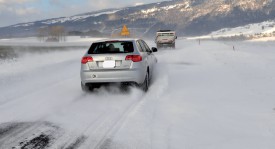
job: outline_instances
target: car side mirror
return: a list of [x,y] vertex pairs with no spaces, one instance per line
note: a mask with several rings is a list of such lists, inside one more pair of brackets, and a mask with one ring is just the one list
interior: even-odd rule
[[157,52],[159,50],[157,49],[158,48],[152,47],[152,51],[155,52]]
[[179,38],[177,37],[177,35],[175,39]]

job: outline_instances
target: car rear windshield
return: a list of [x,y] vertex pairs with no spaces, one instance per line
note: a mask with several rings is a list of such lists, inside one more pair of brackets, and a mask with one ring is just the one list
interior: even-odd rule
[[88,52],[88,54],[98,54],[115,53],[130,53],[134,52],[134,50],[133,43],[128,41],[106,41],[108,42],[103,42],[93,43],[90,48]]
[[159,33],[158,36],[174,36],[174,33]]

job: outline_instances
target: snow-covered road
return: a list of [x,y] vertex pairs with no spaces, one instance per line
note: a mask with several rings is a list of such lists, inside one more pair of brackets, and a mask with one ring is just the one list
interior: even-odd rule
[[[93,148],[106,149],[230,149],[275,149],[275,68],[275,43],[254,43],[248,42],[228,43],[204,41],[199,46],[196,41],[180,40],[176,50],[160,50],[156,55],[159,61],[149,92],[145,94],[134,88],[125,94],[120,92],[114,86],[107,90],[103,88],[92,94],[86,94],[81,91],[79,74],[80,66],[80,60],[86,49],[80,49],[42,53],[32,53],[26,54],[14,60],[0,60],[0,149],[16,148],[29,149],[33,148],[40,149],[46,148],[59,149]],[[235,51],[231,48],[235,45]]]

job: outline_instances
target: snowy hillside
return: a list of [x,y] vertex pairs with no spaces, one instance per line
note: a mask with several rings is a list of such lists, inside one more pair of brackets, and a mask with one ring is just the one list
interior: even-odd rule
[[160,29],[172,29],[177,31],[178,35],[183,36],[191,36],[204,35],[225,28],[233,28],[247,24],[258,23],[270,20],[274,20],[275,16],[275,1],[267,0],[206,0],[173,0],[171,1],[166,1],[155,3],[139,5],[123,8],[115,9],[111,9],[93,12],[67,17],[63,17],[24,23],[9,26],[0,28],[0,38],[2,38],[33,36],[37,35],[37,30],[46,26],[52,26],[56,25],[65,27],[67,31],[83,31],[96,30],[108,35],[113,31],[122,27],[122,25],[126,25],[140,36],[147,36],[151,37],[154,36],[156,31]]
[[[85,149],[89,148],[104,149],[170,149],[275,149],[275,94],[274,90],[275,86],[275,59],[274,42],[259,43],[255,42],[214,42],[202,41],[200,45],[194,40],[178,40],[177,50],[160,50],[156,55],[159,61],[154,74],[150,90],[145,94],[138,90],[133,88],[127,93],[120,92],[116,87],[102,88],[91,94],[86,94],[81,91],[79,71],[81,58],[87,49],[79,48],[72,48],[56,51],[22,53],[20,48],[16,49],[20,56],[9,60],[0,60],[0,149],[14,148],[21,149],[27,148],[54,149]],[[151,46],[155,46],[153,41],[149,41]],[[232,44],[236,47],[235,51],[232,50]]]
[[[65,17],[53,19],[46,20],[41,22],[41,24],[49,25],[53,24],[62,23],[71,22],[80,21],[84,22],[86,18],[93,17],[97,17],[97,16],[113,14],[118,11],[120,10],[115,10],[111,9],[113,10],[102,11],[90,13],[77,15],[69,17]],[[24,23],[22,24],[18,24],[11,27],[25,27],[35,24],[33,23]]]
[[222,36],[227,36],[244,35],[249,35],[262,34],[275,33],[275,21],[264,21],[266,22],[250,24],[247,25],[234,28],[227,28],[216,31],[211,33],[209,36],[217,37]]

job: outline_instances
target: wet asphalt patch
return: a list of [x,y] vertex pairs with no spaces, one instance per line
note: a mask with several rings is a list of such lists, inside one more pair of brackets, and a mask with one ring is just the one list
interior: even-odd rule
[[20,149],[43,149],[48,148],[51,144],[56,139],[56,135],[59,131],[59,127],[47,122],[24,122],[17,123],[19,122],[15,122],[11,123],[8,123],[0,124],[0,148],[7,149],[5,148]]
[[21,149],[43,149],[47,147],[48,147],[48,146],[50,142],[51,137],[47,135],[43,134],[39,135],[39,136],[34,138],[29,141],[25,142],[20,142],[20,144],[21,146],[22,144]]

